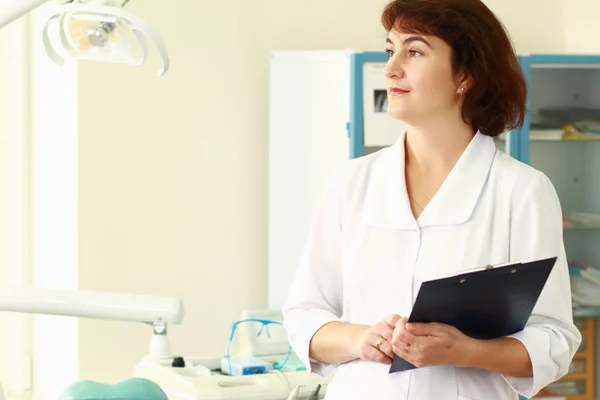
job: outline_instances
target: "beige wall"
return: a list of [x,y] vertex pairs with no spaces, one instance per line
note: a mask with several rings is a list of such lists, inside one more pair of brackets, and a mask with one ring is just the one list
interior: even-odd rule
[[[311,0],[302,1],[278,0],[146,0],[130,2],[130,9],[160,30],[171,54],[173,68],[160,80],[153,76],[159,65],[154,56],[143,69],[81,62],[79,78],[79,264],[80,288],[181,296],[185,302],[187,315],[184,325],[170,329],[174,350],[184,355],[220,356],[224,353],[230,326],[242,308],[265,307],[267,286],[267,220],[268,61],[270,49],[331,49],[382,50],[384,33],[379,24],[379,14],[385,1]],[[134,365],[146,352],[151,330],[142,325],[80,320],[80,378],[113,381],[128,378]],[[488,0],[509,29],[519,51],[562,51],[565,45],[562,0]],[[543,9],[546,17],[531,25],[530,15]]]
[[576,53],[600,54],[600,46],[598,46],[598,39],[600,36],[600,27],[597,23],[597,17],[600,12],[600,2],[593,0],[564,0],[566,41],[566,46],[569,52]]
[[483,0],[499,17],[505,25],[511,36],[518,52],[524,53],[533,52],[562,52],[566,50],[565,27],[564,11],[566,7],[565,3],[573,0]]

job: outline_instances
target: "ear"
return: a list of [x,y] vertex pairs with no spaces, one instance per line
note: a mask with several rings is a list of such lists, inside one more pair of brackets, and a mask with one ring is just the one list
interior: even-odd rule
[[461,96],[468,92],[468,91],[472,86],[472,81],[471,77],[466,75],[465,73],[461,73],[458,78],[457,81],[457,95]]

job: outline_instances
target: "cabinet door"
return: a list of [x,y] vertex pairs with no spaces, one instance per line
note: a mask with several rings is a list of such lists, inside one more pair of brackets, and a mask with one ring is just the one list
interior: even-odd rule
[[[574,313],[576,317],[600,316],[600,214],[600,103],[600,57],[584,56],[532,56],[523,63],[529,86],[528,119],[520,149],[521,159],[547,175],[554,185],[561,203],[563,214],[564,239],[571,275],[571,282]],[[551,387],[558,393],[563,393],[569,399],[593,398],[595,371],[587,362],[578,364],[576,359],[568,378]],[[595,342],[587,333],[586,345]]]
[[[519,145],[519,158],[545,173],[554,184],[562,206],[565,247],[571,272],[571,283],[574,313],[576,317],[600,316],[600,213],[600,92],[600,56],[532,55],[521,59],[529,87],[528,116]],[[551,392],[564,395],[569,400],[594,398],[596,374],[593,356],[584,349],[580,349],[569,374],[564,379],[548,388]],[[585,332],[585,347],[593,348],[596,337],[594,329]]]
[[278,51],[272,53],[270,62],[269,183],[269,247],[269,308],[280,309],[290,285],[319,203],[326,185],[332,177],[333,172],[350,157],[346,125],[349,119],[350,89],[350,54],[345,51]]
[[[527,62],[529,86],[529,108],[526,151],[520,151],[524,161],[543,172],[550,178],[556,189],[562,205],[564,220],[564,235],[569,263],[575,269],[579,267],[596,267],[589,270],[589,274],[597,274],[600,283],[600,246],[596,245],[600,238],[600,136],[600,57],[595,64],[568,64],[569,57],[557,58],[557,63],[536,63],[531,61]],[[582,279],[577,275],[574,280],[574,294],[575,306],[600,306],[600,293],[589,293],[593,279]],[[565,63],[558,63],[562,58]]]

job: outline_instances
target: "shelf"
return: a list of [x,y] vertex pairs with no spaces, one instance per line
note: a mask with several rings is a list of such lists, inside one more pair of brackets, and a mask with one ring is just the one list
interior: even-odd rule
[[563,231],[592,230],[600,230],[600,214],[587,212],[576,211],[570,213],[563,218]]
[[562,380],[584,380],[587,378],[588,374],[586,373],[574,373],[565,375]]
[[[600,144],[600,139],[550,139],[530,138],[529,141],[531,143],[540,143],[563,144],[574,144],[572,143],[580,144],[585,143],[587,144],[592,143],[596,143]],[[501,143],[507,142],[505,138],[496,138],[495,141]]]
[[571,227],[564,227],[563,230],[566,231],[585,231],[600,230],[600,225],[580,224],[576,224],[575,226]]
[[577,308],[573,308],[573,317],[576,318],[591,318],[600,317],[600,307],[596,308],[597,307],[579,307]]
[[596,222],[579,222],[570,220],[566,226],[564,221],[563,224],[563,230],[565,231],[596,230],[600,230],[600,223]]
[[600,139],[559,139],[553,140],[555,139],[543,139],[533,138],[535,139],[530,139],[530,142],[545,143],[563,144],[572,143],[600,143]]

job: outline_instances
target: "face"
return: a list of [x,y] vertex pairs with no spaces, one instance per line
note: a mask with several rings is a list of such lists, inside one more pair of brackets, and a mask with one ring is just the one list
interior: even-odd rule
[[450,112],[459,112],[461,89],[466,90],[465,85],[458,81],[452,71],[452,48],[442,40],[433,36],[424,36],[416,34],[407,34],[392,30],[386,39],[386,50],[390,57],[386,65],[384,72],[388,96],[388,114],[411,125],[418,124],[420,120],[430,118],[434,115],[443,115]]

